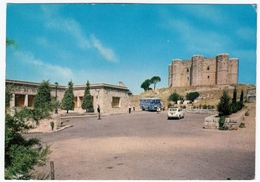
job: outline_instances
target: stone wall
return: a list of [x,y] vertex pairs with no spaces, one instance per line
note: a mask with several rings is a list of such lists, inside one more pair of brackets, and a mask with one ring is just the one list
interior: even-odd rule
[[[245,115],[246,110],[244,109],[240,111],[234,114],[233,114],[229,117],[225,119],[225,122],[223,126],[228,128],[230,130],[236,130],[238,129],[240,124],[243,122]],[[209,116],[204,119],[204,127],[202,128],[209,129],[219,129],[219,123],[220,117],[218,117],[218,114],[213,115]]]
[[256,89],[250,89],[249,91],[248,89],[247,96],[247,101],[250,102],[256,102]]

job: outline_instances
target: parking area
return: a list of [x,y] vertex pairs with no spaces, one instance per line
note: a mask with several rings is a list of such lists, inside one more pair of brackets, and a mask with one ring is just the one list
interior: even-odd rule
[[[205,114],[185,114],[184,118],[179,120],[177,119],[168,120],[166,111],[160,113],[143,111],[128,114],[114,115],[101,117],[101,121],[96,118],[80,118],[70,119],[68,123],[74,126],[60,132],[41,134],[27,134],[26,137],[37,137],[51,146],[52,152],[49,157],[49,161],[54,161],[55,175],[55,179],[64,180],[223,180],[230,179],[234,180],[255,179],[255,121],[250,117],[245,119],[246,128],[242,128],[238,130],[232,131],[209,130],[203,129]],[[46,168],[38,170],[41,172],[49,172],[51,167],[47,164]]]

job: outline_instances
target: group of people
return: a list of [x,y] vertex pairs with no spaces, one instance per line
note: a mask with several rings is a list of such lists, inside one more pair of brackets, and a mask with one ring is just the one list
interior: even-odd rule
[[[131,105],[129,105],[128,107],[129,115],[131,112]],[[135,111],[135,106],[133,104],[133,111]]]
[[[98,118],[100,121],[100,111],[101,109],[99,105],[98,105],[97,110],[98,114]],[[131,112],[131,108],[132,110],[131,105],[129,105],[128,108],[129,115]],[[135,111],[135,106],[133,104],[133,111]]]
[[[101,111],[99,104],[97,108],[98,116],[99,121],[100,119],[100,109]],[[128,109],[129,114],[130,114],[132,109],[131,104],[130,106],[129,104]],[[159,115],[160,109],[160,107],[157,107],[157,112]],[[133,104],[133,111],[135,111],[135,107]]]

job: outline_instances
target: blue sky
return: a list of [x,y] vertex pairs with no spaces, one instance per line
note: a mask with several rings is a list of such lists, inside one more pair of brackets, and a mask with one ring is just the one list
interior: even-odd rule
[[49,79],[51,84],[57,81],[60,85],[67,85],[70,80],[75,84],[86,84],[87,80],[91,83],[107,83],[117,85],[120,80],[136,95],[144,91],[139,87],[145,79],[149,79],[154,76],[160,76],[161,82],[157,83],[157,88],[168,87],[168,66],[173,59],[189,60],[194,55],[199,54],[209,58],[221,53],[228,53],[231,58],[239,58],[239,83],[256,84],[256,10],[254,6],[248,4],[238,5],[233,4],[229,5],[171,4],[7,4],[6,11],[6,37],[15,40],[18,48],[6,47],[6,79],[12,79],[39,82]]

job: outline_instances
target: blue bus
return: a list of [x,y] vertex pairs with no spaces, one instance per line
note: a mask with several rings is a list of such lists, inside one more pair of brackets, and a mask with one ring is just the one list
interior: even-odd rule
[[140,108],[143,110],[156,111],[158,106],[159,107],[160,107],[161,110],[161,102],[160,98],[143,98],[141,99],[140,100]]

